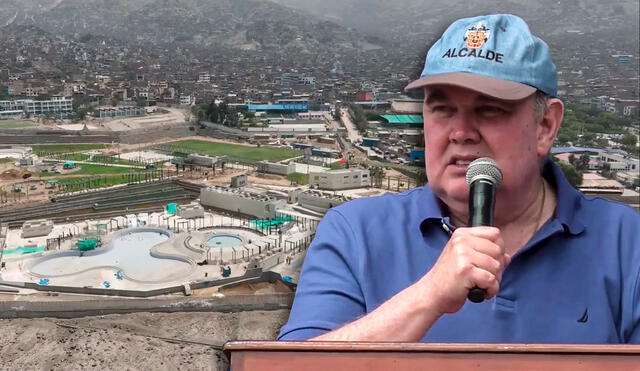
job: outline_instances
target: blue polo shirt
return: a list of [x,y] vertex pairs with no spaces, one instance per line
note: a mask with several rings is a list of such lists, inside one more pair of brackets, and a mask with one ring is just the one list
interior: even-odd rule
[[[467,302],[459,312],[442,316],[422,338],[423,342],[512,342],[535,343],[640,343],[640,214],[630,207],[598,198],[587,198],[572,187],[557,166],[548,161],[543,175],[557,191],[558,204],[554,215],[513,258],[503,274],[499,294],[492,299],[479,304]],[[322,220],[307,254],[288,323],[281,330],[279,340],[301,340],[314,337],[340,327],[370,312],[399,292],[419,280],[433,266],[450,236],[442,225],[449,223],[442,211],[439,202],[428,186],[402,193],[355,200],[331,209]]]

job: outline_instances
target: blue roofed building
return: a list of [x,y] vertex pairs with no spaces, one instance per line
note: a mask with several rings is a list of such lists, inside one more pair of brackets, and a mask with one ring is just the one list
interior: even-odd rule
[[423,125],[423,117],[420,115],[383,115],[379,116],[384,120],[385,125],[390,126],[399,127],[397,126],[404,127],[417,127],[421,128]]
[[256,112],[260,111],[269,113],[286,114],[296,113],[303,112],[307,112],[309,108],[309,104],[305,102],[298,103],[294,103],[272,104],[249,104],[246,109],[250,112]]

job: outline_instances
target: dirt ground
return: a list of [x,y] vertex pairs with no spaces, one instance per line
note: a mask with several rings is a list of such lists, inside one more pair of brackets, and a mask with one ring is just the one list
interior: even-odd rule
[[223,173],[218,172],[213,176],[202,177],[203,175],[198,173],[191,176],[187,172],[184,179],[195,183],[222,186],[229,186],[233,177],[240,175],[247,174],[249,184],[260,184],[282,186],[286,187],[291,186],[291,181],[281,176],[264,174],[249,170],[238,169],[227,167]]
[[226,141],[220,139],[201,136],[189,136],[191,137],[172,138],[168,138],[161,140],[143,143],[137,144],[116,144],[115,147],[121,152],[125,152],[129,151],[138,150],[143,147],[147,147],[166,143],[178,141],[194,140],[219,143],[224,143],[250,147],[255,147],[255,145],[239,142]]
[[220,349],[225,342],[231,340],[273,340],[288,317],[288,310],[230,313],[199,312],[195,313],[141,313],[67,319],[44,318],[40,319],[0,319],[0,369],[5,370],[161,370],[227,370],[228,362]]

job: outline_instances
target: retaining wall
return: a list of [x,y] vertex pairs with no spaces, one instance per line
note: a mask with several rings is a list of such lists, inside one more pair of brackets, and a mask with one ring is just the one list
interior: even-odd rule
[[[144,291],[100,288],[78,287],[56,286],[50,285],[46,286],[28,282],[0,281],[0,285],[4,286],[29,289],[36,290],[42,292],[51,292],[108,296],[117,296],[139,298],[145,298],[176,293],[184,293],[184,285],[175,286],[152,290]],[[260,279],[256,282],[274,282],[282,279],[280,274],[273,272],[263,272],[262,269],[253,269],[248,271],[242,276],[194,283],[190,283],[191,290],[224,285],[234,282],[245,280],[250,278]]]
[[29,301],[6,301],[0,302],[0,318],[39,318],[43,317],[66,318],[73,318],[113,314],[122,314],[140,312],[164,312],[168,313],[177,312],[235,312],[265,310],[275,310],[290,309],[295,293],[279,293],[277,294],[249,295],[235,295],[216,298],[182,298],[160,299],[117,299],[37,302]]
[[105,143],[110,144],[114,142],[131,144],[140,143],[146,143],[152,141],[169,138],[179,138],[194,135],[195,132],[189,130],[190,125],[186,123],[181,124],[157,126],[147,128],[135,129],[124,131],[111,131],[99,130],[83,131],[61,130],[17,129],[6,129],[0,130],[0,144],[56,144],[63,143],[67,144],[76,143]]

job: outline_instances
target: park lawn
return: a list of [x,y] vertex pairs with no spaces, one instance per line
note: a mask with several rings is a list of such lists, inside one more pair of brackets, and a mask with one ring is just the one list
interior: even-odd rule
[[260,161],[263,160],[274,161],[278,161],[290,158],[301,156],[302,152],[295,150],[283,148],[268,147],[262,146],[262,147],[239,145],[224,143],[213,142],[193,140],[186,140],[167,143],[166,145],[175,147],[177,151],[183,150],[188,150],[194,153],[204,154],[216,156],[221,156],[225,155],[236,158]]
[[14,162],[17,160],[14,158],[9,157],[5,158],[0,158],[0,164],[5,163],[9,163]]
[[62,153],[60,154],[54,154],[52,157],[59,160],[72,161],[87,161],[90,156],[86,154],[80,153]]
[[[62,153],[58,154],[54,153],[51,157],[58,160],[71,161],[83,161],[92,162],[100,164],[130,165],[135,166],[143,166],[147,164],[137,161],[122,159],[115,156],[94,155],[92,158],[89,154],[81,153]],[[158,167],[162,167],[157,164],[156,165]]]
[[128,183],[129,179],[125,176],[119,175],[113,175],[115,176],[92,177],[92,176],[76,178],[57,178],[58,182],[64,184],[74,184],[69,186],[68,185],[67,191],[76,191],[100,188]]
[[60,177],[66,175],[88,175],[111,174],[116,174],[136,172],[145,171],[141,168],[120,167],[114,166],[107,166],[87,164],[77,164],[80,169],[76,171],[61,174],[51,173],[41,173],[40,176],[47,177]]
[[106,148],[106,144],[52,144],[50,145],[36,145],[32,147],[34,152],[76,152],[94,150],[102,149]]
[[19,121],[17,122],[0,122],[0,129],[11,129],[28,128],[35,127],[38,125],[30,121]]
[[[136,166],[143,166],[146,164],[138,161],[125,159],[114,156],[110,156],[96,155],[91,162],[95,162],[109,164],[129,165]],[[163,163],[167,161],[162,161],[158,163]]]
[[[123,175],[92,176],[73,178],[68,178],[60,177],[55,179],[60,183],[65,184],[74,184],[72,191],[73,190],[79,190],[99,188],[104,188],[104,187],[131,183],[136,180],[130,177],[123,174]],[[149,176],[153,176],[153,173],[149,173]]]

